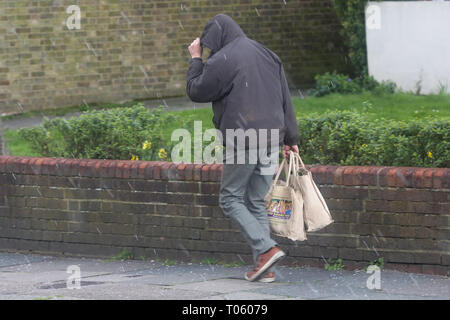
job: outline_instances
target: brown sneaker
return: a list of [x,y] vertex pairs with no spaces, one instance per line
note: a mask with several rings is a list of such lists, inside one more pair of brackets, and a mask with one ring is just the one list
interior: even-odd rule
[[258,280],[258,282],[266,283],[270,283],[275,281],[275,273],[273,272],[269,272],[267,273]]
[[264,274],[267,269],[268,269],[285,256],[284,252],[278,248],[274,246],[269,250],[258,257],[258,264],[256,268],[250,271],[245,274],[245,279],[249,281],[254,281]]

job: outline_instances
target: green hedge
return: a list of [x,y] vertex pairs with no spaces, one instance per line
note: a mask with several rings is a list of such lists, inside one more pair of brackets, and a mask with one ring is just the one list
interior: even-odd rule
[[[427,118],[408,122],[380,119],[374,121],[366,118],[363,113],[352,111],[330,111],[320,115],[315,113],[303,116],[298,118],[300,138],[299,146],[302,157],[307,164],[354,165],[418,166],[423,167],[450,167],[450,120]],[[22,129],[18,133],[29,142],[34,150],[43,156],[76,158],[162,160],[170,161],[170,154],[174,144],[170,139],[173,128],[186,128],[192,133],[193,117],[181,118],[158,108],[150,111],[141,105],[137,105],[131,108],[124,108],[87,112],[78,118],[45,120],[42,127]],[[204,124],[205,129],[211,124]]]
[[429,118],[407,122],[383,119],[369,120],[358,112],[344,111],[331,111],[322,115],[312,114],[298,119],[300,135],[299,148],[305,163],[316,164],[341,165],[374,165],[397,166],[437,167],[450,167],[450,120],[435,119]]
[[340,74],[335,71],[332,73],[326,72],[326,73],[315,76],[316,84],[315,88],[309,90],[308,95],[316,96],[318,97],[333,93],[350,94],[356,94],[361,93],[364,91],[370,91],[376,94],[394,93],[396,88],[396,84],[390,81],[384,81],[380,83],[371,76],[367,75],[363,75],[352,79],[347,74]]
[[[43,156],[54,157],[112,159],[123,159],[160,160],[170,159],[170,152],[172,145],[166,137],[167,128],[174,122],[181,123],[180,119],[164,111],[161,107],[150,111],[141,104],[128,108],[118,108],[106,110],[96,110],[83,113],[80,117],[67,120],[62,118],[57,118],[50,120],[46,117],[41,127],[19,129],[19,135],[25,138],[31,145],[32,149]],[[165,152],[160,152],[162,148]]]

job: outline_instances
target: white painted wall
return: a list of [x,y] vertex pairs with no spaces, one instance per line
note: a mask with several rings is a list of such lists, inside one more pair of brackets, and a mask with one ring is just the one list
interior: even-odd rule
[[384,2],[369,2],[366,8],[366,31],[369,74],[379,81],[384,80],[392,80],[402,89],[406,91],[416,91],[418,81],[422,80],[420,93],[438,93],[441,84],[447,86],[447,92],[450,92],[450,1],[410,1],[392,2],[386,1]]

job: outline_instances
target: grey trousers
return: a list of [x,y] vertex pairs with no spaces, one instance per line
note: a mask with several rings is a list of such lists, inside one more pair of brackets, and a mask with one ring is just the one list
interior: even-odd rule
[[[277,244],[270,236],[270,231],[268,218],[264,198],[269,190],[273,177],[273,172],[266,170],[269,165],[263,165],[258,157],[257,164],[250,164],[246,161],[245,164],[228,164],[226,160],[223,166],[219,199],[219,206],[222,208],[224,215],[231,219],[237,224],[252,250],[253,258],[256,267],[258,256],[271,248]],[[248,159],[248,151],[246,151],[246,160]],[[274,271],[273,269],[268,271]]]

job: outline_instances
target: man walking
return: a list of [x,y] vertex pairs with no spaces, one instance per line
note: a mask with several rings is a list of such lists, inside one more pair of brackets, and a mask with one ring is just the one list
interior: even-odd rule
[[[226,142],[227,155],[222,172],[219,204],[225,215],[231,218],[239,227],[252,250],[255,264],[254,269],[245,274],[245,278],[250,281],[273,282],[275,278],[273,267],[285,254],[271,237],[264,198],[269,190],[274,171],[268,170],[264,151],[270,154],[269,158],[278,160],[279,146],[284,144],[283,154],[285,158],[289,150],[297,152],[298,128],[282,63],[277,55],[259,43],[247,37],[237,23],[228,15],[218,14],[207,23],[200,38],[195,39],[189,47],[191,57],[187,74],[187,94],[193,102],[212,102],[214,116],[213,123],[220,131]],[[235,141],[240,139],[237,135],[231,135],[230,130],[237,132],[241,129],[241,133],[250,130],[270,130],[270,135],[265,137],[257,136],[256,159],[252,151],[256,147],[251,142],[249,137],[244,137],[244,148],[237,147]],[[211,52],[205,64],[202,60],[202,47],[208,47]],[[245,163],[236,162],[236,152],[243,151]],[[234,152],[231,157],[229,152],[232,147]]]

